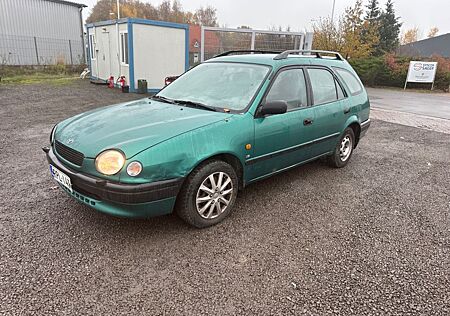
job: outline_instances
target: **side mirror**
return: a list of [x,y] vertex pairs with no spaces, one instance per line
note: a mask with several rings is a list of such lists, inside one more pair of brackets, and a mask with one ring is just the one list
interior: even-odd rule
[[270,115],[274,115],[286,113],[288,105],[286,101],[280,101],[282,100],[278,101],[271,101],[263,104],[260,109],[259,111],[259,115],[261,116]]

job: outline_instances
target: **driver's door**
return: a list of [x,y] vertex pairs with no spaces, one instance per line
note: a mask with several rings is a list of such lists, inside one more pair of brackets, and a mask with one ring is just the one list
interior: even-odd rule
[[283,114],[273,115],[263,117],[255,116],[254,123],[255,137],[253,151],[253,156],[246,161],[249,168],[250,181],[259,179],[272,174],[311,158],[308,142],[312,141],[314,135],[310,133],[311,125],[308,123],[314,121],[314,109],[309,107],[305,70],[301,67],[297,68],[288,68],[279,72],[275,78],[262,103],[273,101],[286,101],[288,105],[287,112]]

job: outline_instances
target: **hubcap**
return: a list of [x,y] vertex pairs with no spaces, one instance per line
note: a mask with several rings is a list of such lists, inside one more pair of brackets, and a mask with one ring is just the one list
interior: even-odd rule
[[233,190],[233,184],[229,175],[223,172],[217,172],[208,176],[202,183],[197,191],[196,202],[197,211],[202,218],[209,219],[214,219],[223,213],[226,209],[231,201]]
[[352,144],[352,140],[350,136],[348,135],[347,135],[342,139],[340,147],[340,157],[341,161],[345,162],[350,156],[353,148]]

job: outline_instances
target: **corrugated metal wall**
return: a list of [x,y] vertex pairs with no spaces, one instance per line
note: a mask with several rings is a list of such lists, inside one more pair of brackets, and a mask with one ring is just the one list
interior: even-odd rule
[[54,64],[58,63],[75,64],[84,63],[83,56],[82,34],[79,8],[75,6],[46,0],[0,0],[0,64],[32,65],[39,64]]

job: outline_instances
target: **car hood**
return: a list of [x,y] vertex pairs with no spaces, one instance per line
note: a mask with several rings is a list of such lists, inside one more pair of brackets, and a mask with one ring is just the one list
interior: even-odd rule
[[212,124],[228,117],[230,114],[179,106],[148,99],[135,101],[102,108],[80,114],[58,124],[55,134],[55,139],[69,147],[81,152],[88,158],[94,158],[104,150],[113,148],[122,150],[128,159],[129,158],[146,149],[173,137],[207,125]]

